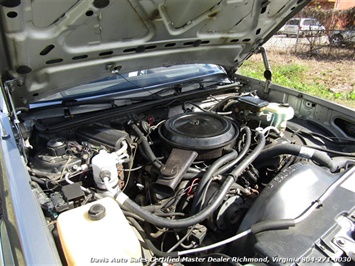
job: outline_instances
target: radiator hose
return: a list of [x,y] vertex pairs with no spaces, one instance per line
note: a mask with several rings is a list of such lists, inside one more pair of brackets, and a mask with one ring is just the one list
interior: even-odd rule
[[[251,164],[260,153],[263,149],[265,145],[265,138],[262,132],[256,132],[257,138],[257,145],[253,151],[229,174],[223,183],[219,191],[215,196],[204,209],[197,213],[189,217],[181,219],[172,220],[157,216],[144,209],[126,196],[121,190],[114,195],[114,199],[124,208],[139,216],[148,222],[155,225],[160,227],[177,228],[185,228],[201,222],[211,215],[221,204],[232,186],[237,180],[239,175]],[[108,190],[110,191],[108,178],[103,178]]]
[[200,210],[203,204],[203,198],[202,196],[203,192],[206,188],[206,186],[211,178],[216,175],[222,174],[231,168],[237,163],[245,156],[249,149],[251,142],[251,131],[248,126],[243,126],[240,131],[245,131],[246,135],[246,142],[242,150],[239,155],[235,150],[229,150],[229,153],[217,160],[209,167],[207,172],[203,176],[198,185],[192,205],[192,214],[193,214]]
[[288,154],[289,155],[293,155],[304,158],[313,160],[322,166],[325,166],[329,168],[332,173],[338,170],[338,166],[334,162],[325,152],[320,151],[300,145],[287,143],[283,143],[281,144],[273,145],[264,149],[260,154],[255,161],[255,165],[256,165],[276,156]]

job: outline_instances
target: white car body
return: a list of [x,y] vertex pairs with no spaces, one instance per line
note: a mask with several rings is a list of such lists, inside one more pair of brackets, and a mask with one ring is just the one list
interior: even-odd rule
[[283,33],[287,35],[285,36],[292,35],[307,36],[318,35],[316,36],[322,35],[325,30],[325,27],[320,24],[316,19],[310,18],[292,18],[285,24]]

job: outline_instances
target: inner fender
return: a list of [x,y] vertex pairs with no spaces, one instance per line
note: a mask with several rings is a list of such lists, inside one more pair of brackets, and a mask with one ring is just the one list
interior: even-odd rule
[[311,204],[315,200],[320,197],[331,184],[338,178],[340,174],[333,174],[324,168],[304,162],[300,162],[291,166],[280,173],[268,184],[260,194],[244,218],[240,226],[239,231],[243,231],[250,228],[254,224],[263,221],[286,219],[294,219],[303,213]]

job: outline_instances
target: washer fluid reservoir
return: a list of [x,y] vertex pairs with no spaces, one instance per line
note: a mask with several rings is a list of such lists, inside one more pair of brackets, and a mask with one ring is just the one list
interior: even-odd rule
[[[117,203],[111,198],[107,197],[86,205],[61,213],[58,218],[57,225],[60,240],[68,265],[87,265],[99,263],[117,264],[124,265],[134,262],[140,262],[142,257],[141,252],[141,248],[137,237],[125,217]],[[143,265],[140,263],[135,263],[135,265]]]

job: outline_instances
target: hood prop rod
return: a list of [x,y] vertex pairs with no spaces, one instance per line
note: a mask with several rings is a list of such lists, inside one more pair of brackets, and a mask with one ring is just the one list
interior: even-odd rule
[[264,76],[266,80],[264,91],[267,95],[269,93],[272,77],[272,73],[269,61],[267,55],[266,50],[263,46],[259,47],[258,52],[261,53],[265,69],[264,74]]
[[15,138],[17,141],[23,157],[25,162],[27,163],[28,161],[26,153],[27,148],[32,148],[32,146],[26,144],[20,127],[20,122],[18,118],[16,109],[13,101],[12,94],[11,94],[13,91],[21,86],[21,80],[17,79],[12,79],[14,80],[9,80],[4,83],[4,88],[8,101],[8,105],[10,109],[10,117],[12,117],[12,121],[14,125],[14,129],[16,130]]

